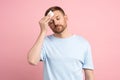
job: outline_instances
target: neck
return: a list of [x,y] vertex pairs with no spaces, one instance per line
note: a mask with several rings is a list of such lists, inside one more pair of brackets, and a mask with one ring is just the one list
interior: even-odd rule
[[73,34],[69,32],[67,28],[63,31],[63,32],[59,34],[56,33],[52,34],[56,37],[62,38],[66,38],[72,36]]

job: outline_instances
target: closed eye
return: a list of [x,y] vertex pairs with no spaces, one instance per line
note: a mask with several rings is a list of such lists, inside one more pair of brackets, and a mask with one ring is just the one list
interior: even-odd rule
[[56,19],[59,20],[60,20],[60,17],[58,15]]

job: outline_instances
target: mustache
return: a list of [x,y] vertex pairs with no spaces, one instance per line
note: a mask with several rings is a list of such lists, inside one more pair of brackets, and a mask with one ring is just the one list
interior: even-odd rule
[[55,25],[55,27],[62,26],[64,25],[57,24],[59,25]]

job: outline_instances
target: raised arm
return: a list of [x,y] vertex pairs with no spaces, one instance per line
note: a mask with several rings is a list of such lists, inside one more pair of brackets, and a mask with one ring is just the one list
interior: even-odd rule
[[39,22],[39,26],[40,24],[41,31],[36,41],[33,46],[29,51],[27,57],[28,62],[33,65],[37,65],[37,64],[40,60],[41,49],[44,39],[46,35],[48,24],[48,23],[50,20],[50,16],[47,16],[43,17]]

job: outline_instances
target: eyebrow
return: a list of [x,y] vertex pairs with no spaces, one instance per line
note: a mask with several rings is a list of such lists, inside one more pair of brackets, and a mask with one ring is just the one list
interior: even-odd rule
[[55,15],[55,17],[59,17],[61,15]]

